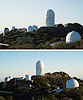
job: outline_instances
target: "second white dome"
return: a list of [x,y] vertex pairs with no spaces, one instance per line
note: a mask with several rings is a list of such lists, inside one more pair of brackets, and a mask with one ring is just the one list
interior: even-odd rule
[[73,32],[68,33],[66,37],[66,43],[71,43],[81,40],[81,37],[79,33],[75,31],[71,31]]
[[33,32],[33,27],[31,26],[28,27],[28,32]]
[[66,87],[67,88],[73,89],[79,87],[79,84],[77,80],[75,79],[71,79],[67,82]]

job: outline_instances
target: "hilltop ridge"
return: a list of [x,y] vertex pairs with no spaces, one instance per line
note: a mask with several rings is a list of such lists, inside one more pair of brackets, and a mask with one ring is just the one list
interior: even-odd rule
[[[26,80],[20,80],[16,81],[16,84],[15,82],[15,78],[7,82],[5,86],[4,87],[4,83],[2,81],[0,84],[0,96],[6,98],[1,100],[5,100],[28,100],[26,99],[31,100],[83,100],[83,80],[81,80],[75,77],[73,78],[75,79],[79,82],[80,86],[79,88],[71,89],[66,89],[65,86],[68,80],[72,78],[66,73],[64,72],[53,72],[55,73],[50,74],[52,73],[47,73],[43,76],[32,76],[32,80],[24,81]],[[59,92],[56,91],[56,89],[63,89],[63,91]],[[48,92],[51,91],[53,92]],[[10,99],[5,99],[8,98]]]
[[12,30],[6,33],[4,37],[3,38],[3,34],[0,34],[0,43],[9,44],[9,46],[6,46],[0,45],[1,50],[2,49],[82,49],[83,47],[83,40],[82,38],[81,41],[78,41],[74,43],[68,44],[65,43],[66,36],[69,32],[74,31],[80,32],[79,33],[83,39],[83,36],[83,26],[78,23],[67,23],[69,24],[61,25],[63,24],[58,24],[54,27],[40,27],[37,31],[31,32],[24,32],[17,30],[19,29]]

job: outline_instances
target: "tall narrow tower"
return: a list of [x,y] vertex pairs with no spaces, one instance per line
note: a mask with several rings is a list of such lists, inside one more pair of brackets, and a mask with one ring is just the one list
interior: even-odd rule
[[44,67],[44,62],[42,61],[38,61],[36,64],[36,75],[44,75],[45,72]]
[[47,10],[45,17],[46,22],[46,26],[49,27],[54,27],[55,23],[55,14],[53,10],[49,9],[50,10]]

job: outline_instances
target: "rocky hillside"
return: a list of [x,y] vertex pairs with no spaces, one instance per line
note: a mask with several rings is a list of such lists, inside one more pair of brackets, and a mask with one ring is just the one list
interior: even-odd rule
[[[23,32],[16,29],[14,30],[9,31],[11,32],[6,33],[4,37],[3,38],[3,34],[0,34],[0,43],[2,43],[4,44],[2,45],[0,44],[0,48],[3,49],[83,49],[83,26],[77,23],[69,23],[64,25],[60,24],[59,24],[54,27],[40,27],[37,31],[32,33],[28,32]],[[79,32],[82,38],[82,40],[71,44],[66,44],[65,41],[66,35],[70,32],[72,31],[76,31]],[[8,47],[7,45],[3,45],[6,44],[8,44]]]
[[[71,79],[71,78],[67,73],[63,72],[56,72],[54,73],[50,74],[52,73],[47,73],[43,76],[32,76],[32,80],[47,80],[48,83],[49,81],[50,86],[55,86],[55,84],[57,89],[57,87],[64,88],[65,88],[66,84],[69,79]],[[80,83],[80,86],[83,86],[83,81],[75,77],[73,78],[79,81],[78,82]]]
[[[19,80],[15,81],[15,79],[10,80],[12,81],[7,82],[7,83],[5,86],[3,82],[0,83],[0,100],[83,100],[83,80],[81,80],[75,77],[79,82],[80,83],[80,87],[79,88],[71,89],[65,89],[66,82],[71,78],[67,73],[63,72],[53,72],[55,73],[50,74],[52,73],[47,73],[43,76],[32,76],[32,81]],[[59,93],[53,90],[58,89],[56,88],[64,89],[63,91]],[[49,91],[52,91],[50,94]],[[3,92],[4,90],[4,94]]]
[[64,25],[62,24],[58,24],[54,27],[49,27],[51,28],[47,27],[43,27],[39,28],[40,29],[36,32],[41,33],[48,33],[53,36],[56,37],[58,37],[65,38],[68,33],[72,31],[78,31],[76,32],[80,33],[80,34],[83,38],[83,26],[77,23],[69,23]]

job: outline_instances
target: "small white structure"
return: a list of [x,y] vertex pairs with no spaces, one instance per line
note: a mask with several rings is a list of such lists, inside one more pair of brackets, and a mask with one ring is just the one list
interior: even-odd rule
[[12,30],[15,30],[16,29],[14,25],[12,28]]
[[4,81],[4,85],[6,85],[7,80],[8,82],[8,77],[5,77]]
[[5,28],[4,31],[4,33],[9,32],[9,28]]
[[49,46],[53,47],[56,43],[54,42],[49,44],[51,45]]
[[59,92],[66,90],[64,89],[56,89],[49,91],[48,89],[48,93],[51,93],[56,91],[57,93],[61,93]]
[[18,81],[23,80],[25,79],[23,77],[14,78]]
[[66,42],[67,44],[75,42],[81,40],[81,37],[79,33],[75,31],[71,31],[73,32],[68,33],[66,37]]
[[55,14],[53,10],[49,9],[46,13],[46,14],[45,17],[46,15],[45,21],[46,19],[46,26],[49,27],[54,27],[55,23]]
[[39,28],[35,25],[33,25],[33,31],[37,31],[38,29]]
[[29,75],[25,75],[25,80],[28,81],[26,80],[31,80],[31,76]]
[[14,78],[11,76],[8,77],[10,80]]
[[31,26],[28,27],[28,32],[33,32],[33,27]]
[[42,61],[38,61],[36,64],[36,75],[44,75],[45,72],[44,67],[44,62]]
[[5,77],[5,80],[4,81],[6,82],[10,80],[9,77]]
[[9,46],[9,44],[6,44],[0,43],[1,46]]
[[22,32],[27,32],[27,28],[22,28]]
[[6,28],[4,30],[3,36],[5,36],[5,33],[9,32],[9,30],[10,29]]
[[7,76],[9,77],[5,77],[4,82],[5,82],[4,85],[6,85],[6,82],[11,80],[12,79],[14,78],[11,76]]
[[75,79],[71,79],[67,82],[66,87],[66,88],[73,89],[79,87],[79,84],[77,80]]

